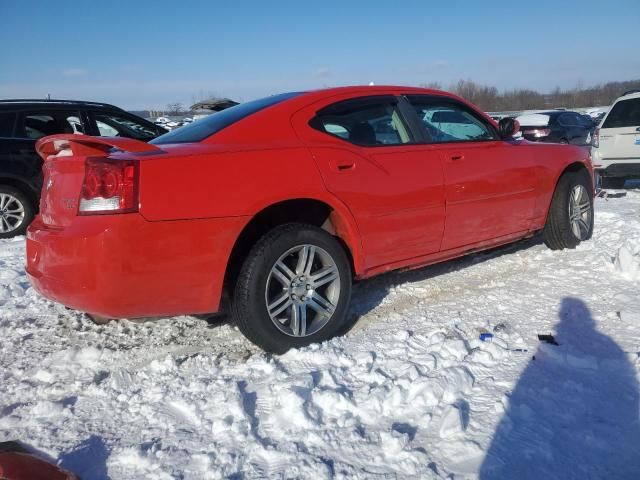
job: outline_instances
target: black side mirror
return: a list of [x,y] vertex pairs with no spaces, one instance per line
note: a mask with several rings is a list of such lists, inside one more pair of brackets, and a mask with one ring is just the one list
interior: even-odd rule
[[499,134],[502,139],[507,139],[513,137],[520,129],[520,125],[518,121],[512,118],[504,118],[499,121],[498,128]]

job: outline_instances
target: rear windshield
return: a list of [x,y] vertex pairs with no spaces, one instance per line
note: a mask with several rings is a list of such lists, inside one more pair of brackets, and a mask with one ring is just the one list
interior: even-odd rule
[[276,95],[240,104],[210,115],[194,122],[163,135],[151,141],[152,144],[187,143],[199,142],[227,127],[261,110],[296,96],[300,94],[297,92]]
[[640,98],[632,98],[634,99],[623,100],[616,103],[611,110],[603,123],[602,128],[613,128],[636,127],[640,127]]

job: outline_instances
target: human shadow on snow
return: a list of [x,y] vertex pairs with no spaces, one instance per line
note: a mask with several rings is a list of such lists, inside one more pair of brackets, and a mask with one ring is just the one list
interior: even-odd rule
[[561,305],[555,338],[560,345],[541,343],[535,355],[521,375],[515,388],[509,396],[507,408],[497,428],[479,473],[480,480],[507,479],[590,479],[595,478],[640,479],[640,449],[639,388],[634,369],[627,354],[609,337],[597,331],[596,325],[586,304],[578,298],[563,298]]
[[58,460],[60,467],[76,474],[84,480],[109,480],[110,478],[108,474],[107,463],[110,453],[109,449],[102,438],[97,435],[92,435],[75,447],[72,451],[63,453],[59,456]]

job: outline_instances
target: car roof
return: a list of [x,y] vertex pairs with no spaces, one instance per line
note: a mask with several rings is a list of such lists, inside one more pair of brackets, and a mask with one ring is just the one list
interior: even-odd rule
[[628,92],[617,98],[615,102],[613,103],[623,100],[631,99],[636,98],[640,98],[640,90],[633,90]]
[[[277,109],[281,108],[294,110],[305,107],[319,101],[329,100],[334,97],[351,97],[387,95],[431,95],[456,100],[464,104],[471,105],[468,101],[452,93],[438,90],[416,87],[385,85],[360,85],[356,86],[347,86],[305,91],[299,91],[298,94],[272,107]],[[476,110],[480,111],[476,106]],[[485,115],[489,119],[491,118]]]
[[41,107],[56,107],[75,106],[73,107],[83,106],[107,108],[111,109],[122,110],[121,108],[107,103],[87,101],[77,100],[53,99],[49,100],[37,99],[0,99],[0,108],[5,107],[34,107],[32,106]]
[[346,86],[312,90],[300,92],[300,96],[290,99],[301,98],[309,99],[311,97],[326,98],[335,95],[357,95],[368,94],[377,95],[386,93],[391,95],[404,94],[431,94],[456,98],[456,96],[448,92],[437,90],[417,87],[386,85],[357,85],[353,86]]

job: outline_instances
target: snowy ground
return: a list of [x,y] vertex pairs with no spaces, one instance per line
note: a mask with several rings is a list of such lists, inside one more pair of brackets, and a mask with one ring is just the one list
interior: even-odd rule
[[[410,273],[387,275],[356,286],[351,314],[359,319],[348,336],[275,358],[255,350],[225,319],[210,320],[182,317],[144,323],[121,322],[97,327],[81,315],[40,298],[29,286],[23,272],[24,238],[0,242],[0,441],[16,439],[86,479],[120,478],[477,478],[640,478],[640,437],[638,380],[640,367],[640,184],[597,202],[595,237],[573,251],[553,252],[534,240]],[[537,334],[554,334],[559,346],[539,342]],[[493,342],[480,342],[479,333],[493,332]]]

